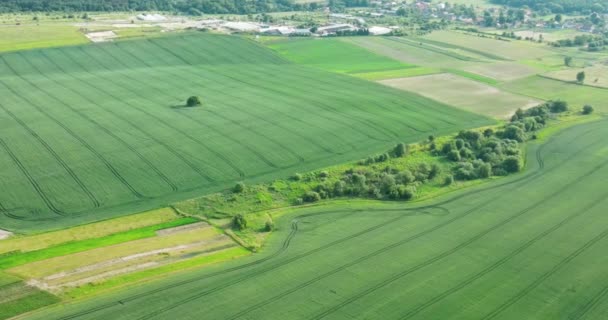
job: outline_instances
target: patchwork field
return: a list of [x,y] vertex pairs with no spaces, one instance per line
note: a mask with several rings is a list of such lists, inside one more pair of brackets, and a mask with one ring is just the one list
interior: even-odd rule
[[432,99],[470,111],[500,118],[505,118],[513,114],[513,112],[519,108],[528,108],[540,104],[541,100],[531,98],[502,91],[494,87],[466,78],[451,74],[439,74],[435,75],[428,75],[416,77],[383,80],[379,83],[395,88],[415,92]]
[[557,79],[562,81],[571,82],[576,82],[576,77],[578,73],[582,71],[585,72],[586,76],[585,84],[591,86],[606,88],[608,89],[608,66],[604,65],[596,65],[591,67],[585,68],[574,68],[556,71],[544,74],[544,76]]
[[250,253],[216,228],[195,218],[179,216],[174,210],[166,208],[71,228],[29,236],[16,236],[0,242],[0,308],[0,319],[23,313],[66,299],[80,298],[97,292],[144,281],[178,271],[232,259]]
[[[430,134],[440,134],[491,123],[488,118],[459,110],[419,96],[362,80],[288,62],[270,50],[244,38],[198,34],[182,34],[178,36],[0,54],[0,134],[0,188],[5,191],[0,196],[0,226],[11,231],[27,232],[57,228],[144,210],[174,201],[230,187],[237,181],[261,181],[359,158],[388,148],[398,142],[418,141]],[[372,70],[403,66],[397,62],[379,56],[378,62],[369,62]],[[201,96],[204,105],[197,108],[184,108],[185,99],[193,95]],[[352,59],[359,61],[362,57],[354,55]]]
[[570,103],[572,109],[579,110],[586,104],[592,105],[597,112],[605,113],[608,112],[608,106],[605,101],[608,101],[608,89],[590,87],[568,82],[551,79],[539,76],[533,76],[512,82],[506,83],[499,87],[504,90],[540,99],[561,99]]
[[429,40],[470,48],[511,60],[531,59],[550,55],[551,51],[545,45],[522,41],[514,41],[498,40],[491,38],[484,38],[477,36],[472,36],[461,32],[453,31],[437,31],[423,37]]
[[31,319],[152,319],[200,318],[227,319],[369,319],[602,319],[608,310],[608,275],[605,271],[608,257],[604,254],[608,245],[608,217],[605,213],[607,194],[603,187],[608,170],[608,150],[604,138],[608,132],[606,121],[602,120],[564,130],[547,140],[531,144],[528,153],[528,168],[525,173],[485,184],[424,203],[400,204],[373,204],[364,202],[344,207],[337,205],[299,209],[282,218],[265,251],[241,260],[196,271],[154,283],[47,310],[27,317]]

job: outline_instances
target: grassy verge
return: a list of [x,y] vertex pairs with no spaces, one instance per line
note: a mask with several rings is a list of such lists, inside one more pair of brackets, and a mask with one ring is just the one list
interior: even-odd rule
[[106,246],[152,237],[156,235],[156,231],[163,229],[170,228],[193,223],[200,220],[192,217],[187,217],[160,224],[132,230],[118,233],[98,238],[84,240],[80,241],[70,242],[39,250],[24,252],[15,252],[7,253],[1,256],[0,265],[0,269],[6,269],[32,262],[65,255],[84,251]]

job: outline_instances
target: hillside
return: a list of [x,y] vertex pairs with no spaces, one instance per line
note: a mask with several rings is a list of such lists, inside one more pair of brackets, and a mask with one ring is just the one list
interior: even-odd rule
[[[0,137],[0,187],[5,191],[0,196],[0,222],[4,229],[22,232],[57,228],[152,208],[170,202],[231,187],[237,181],[263,181],[362,157],[384,150],[398,142],[416,142],[432,134],[447,133],[491,123],[487,118],[455,109],[411,93],[391,89],[380,85],[287,62],[270,50],[244,38],[198,34],[184,34],[170,37],[0,54]],[[194,108],[183,107],[187,98],[193,95],[201,96],[204,105]]]

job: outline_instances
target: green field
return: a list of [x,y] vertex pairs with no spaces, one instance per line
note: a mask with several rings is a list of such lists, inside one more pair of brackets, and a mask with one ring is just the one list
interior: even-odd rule
[[371,52],[357,46],[335,38],[321,39],[302,39],[296,38],[285,41],[281,41],[270,45],[270,47],[289,60],[299,64],[310,66],[333,72],[354,73],[372,72],[402,69],[412,66]]
[[540,104],[543,101],[503,91],[489,85],[460,76],[449,74],[437,74],[416,77],[382,80],[381,83],[394,88],[413,91],[435,100],[473,112],[504,119],[509,117],[519,108],[526,109]]
[[27,319],[163,319],[189,318],[232,319],[369,319],[603,319],[608,309],[608,276],[605,272],[608,257],[604,254],[608,245],[608,217],[605,213],[608,192],[603,187],[608,170],[608,151],[604,138],[608,131],[605,119],[569,128],[531,145],[528,151],[528,167],[525,173],[461,191],[423,203],[401,204],[375,204],[368,202],[346,206],[333,205],[294,210],[283,218],[261,254],[96,298],[45,310]]
[[[182,34],[168,37],[0,54],[1,133],[0,146],[0,188],[5,191],[0,196],[0,226],[5,229],[22,232],[52,229],[144,210],[174,201],[227,188],[237,181],[263,181],[358,158],[384,150],[400,141],[416,142],[431,134],[447,133],[491,123],[487,118],[458,110],[411,93],[396,90],[362,80],[291,63],[252,41],[237,37],[196,34]],[[394,61],[381,57],[369,67],[376,70],[404,66]],[[203,100],[203,107],[184,108],[185,98],[198,94]]]
[[49,23],[43,23],[39,25],[30,24],[24,25],[4,25],[0,24],[0,52],[23,50],[38,48],[54,47],[79,44],[83,44],[89,42],[85,35],[79,31],[77,27],[65,24]]
[[580,110],[586,104],[590,104],[599,112],[604,113],[608,113],[608,106],[605,101],[608,101],[608,89],[604,88],[596,88],[589,86],[576,84],[569,81],[564,81],[556,80],[540,76],[534,76],[501,85],[500,88],[504,90],[540,99],[561,99],[570,103],[573,110]]

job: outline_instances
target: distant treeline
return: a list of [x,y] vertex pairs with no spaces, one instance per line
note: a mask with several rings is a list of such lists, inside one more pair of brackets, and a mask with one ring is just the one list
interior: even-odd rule
[[31,11],[38,12],[60,11],[75,12],[116,11],[175,11],[192,14],[208,13],[213,14],[226,14],[230,13],[239,14],[260,13],[264,12],[317,9],[320,5],[316,3],[297,4],[292,0],[0,0],[0,12],[27,12]]
[[608,5],[602,4],[601,3],[606,1],[590,0],[491,0],[492,3],[516,7],[520,7],[527,6],[538,11],[548,13],[581,13],[588,14],[594,12],[603,13],[608,9]]

